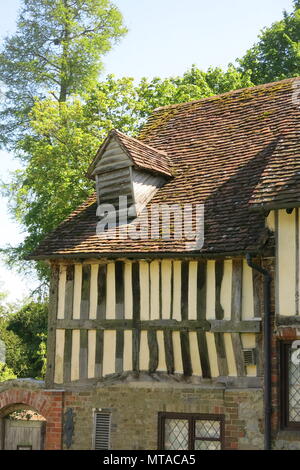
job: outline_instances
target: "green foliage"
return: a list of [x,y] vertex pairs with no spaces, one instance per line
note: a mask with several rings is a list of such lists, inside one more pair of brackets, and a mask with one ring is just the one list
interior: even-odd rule
[[38,303],[32,301],[28,303],[15,313],[10,316],[7,328],[9,332],[10,330],[21,339],[24,346],[26,358],[27,358],[27,367],[22,373],[21,377],[41,377],[44,369],[44,345],[47,334],[47,320],[48,308],[46,303]]
[[13,370],[13,373],[18,376],[22,376],[23,372],[26,370],[25,347],[23,343],[21,338],[11,331],[8,330],[9,320],[10,316],[14,310],[14,306],[8,306],[4,303],[5,297],[4,295],[1,295],[0,310],[0,339],[4,342],[6,349],[6,365],[9,369]]
[[[251,85],[249,75],[239,73],[231,65],[226,72],[216,67],[205,72],[193,67],[181,77],[166,79],[155,78],[150,81],[143,79],[136,86],[132,78],[115,79],[110,75],[82,99],[73,95],[64,104],[53,99],[37,100],[29,116],[30,120],[30,134],[19,140],[17,149],[19,156],[25,164],[24,170],[15,171],[12,181],[6,187],[6,194],[9,198],[11,211],[14,216],[23,226],[28,234],[23,244],[15,249],[8,250],[9,260],[16,265],[35,248],[41,239],[55,227],[94,190],[93,184],[85,175],[87,169],[101,143],[111,129],[116,128],[128,134],[136,135],[144,121],[154,109],[159,106],[189,101]],[[40,262],[37,266],[41,278],[46,278],[48,273]]]
[[45,373],[46,363],[47,314],[48,310],[46,303],[29,301],[22,307],[0,305],[0,339],[5,343],[6,349],[6,367],[0,371],[0,377],[5,377],[12,371],[13,375],[22,378],[30,377],[37,378],[43,378]]
[[37,98],[41,99],[50,94],[56,99],[63,103],[71,93],[81,93],[94,86],[102,66],[102,56],[110,50],[114,42],[118,41],[126,32],[120,11],[108,0],[24,0],[17,24],[17,30],[15,34],[5,39],[0,56],[0,74],[5,92],[1,117],[2,124],[0,138],[5,143],[16,142],[19,136],[28,130],[28,114]]
[[3,382],[9,380],[15,379],[17,378],[12,369],[10,369],[7,365],[0,362],[0,382]]
[[209,68],[207,72],[201,70],[194,66],[181,77],[173,77],[166,79],[155,78],[149,82],[145,77],[137,87],[137,96],[141,102],[140,117],[148,117],[155,108],[172,104],[182,103],[207,97],[237,89],[248,87],[252,85],[250,78],[250,73],[240,74],[231,63],[225,72],[220,68]]
[[257,42],[252,48],[248,50],[244,57],[238,61],[240,65],[240,72],[252,71],[251,78],[254,84],[261,84],[296,76],[300,75],[300,2],[297,0],[294,3],[294,11],[290,14],[283,12],[283,19],[274,23],[269,27],[262,30]]

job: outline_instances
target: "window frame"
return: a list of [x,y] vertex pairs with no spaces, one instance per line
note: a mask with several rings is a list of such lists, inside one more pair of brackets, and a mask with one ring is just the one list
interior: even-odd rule
[[289,430],[300,431],[300,422],[294,422],[289,420],[289,365],[289,355],[291,346],[293,342],[292,340],[290,341],[281,341],[280,344],[280,424],[282,430]]
[[[188,450],[194,450],[195,445],[195,441],[210,441],[220,442],[220,450],[224,450],[225,434],[225,415],[213,414],[191,413],[165,412],[158,412],[158,450],[165,450],[165,425],[166,419],[180,419],[187,420],[189,428],[188,433]],[[196,421],[202,421],[200,420],[213,421],[220,421],[220,438],[197,438],[195,435]]]

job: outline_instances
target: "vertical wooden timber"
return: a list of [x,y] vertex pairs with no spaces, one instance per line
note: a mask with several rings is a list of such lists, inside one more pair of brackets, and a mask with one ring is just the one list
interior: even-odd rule
[[52,265],[50,282],[49,303],[48,326],[47,351],[47,367],[46,376],[45,380],[47,388],[51,388],[54,383],[55,361],[55,353],[56,331],[55,332],[57,314],[58,298],[59,269],[59,265]]
[[72,346],[72,330],[65,330],[65,339],[64,360],[64,382],[68,384],[71,380],[71,366]]
[[208,353],[211,375],[212,378],[218,377],[220,374],[219,372],[218,359],[215,340],[214,335],[214,333],[208,332],[206,332],[206,337],[208,352]]
[[158,344],[155,330],[148,330],[148,340],[149,354],[150,358],[149,359],[149,372],[153,374],[156,370],[158,366]]
[[[206,319],[208,320],[212,319],[213,321],[216,317],[216,289],[215,260],[208,260],[206,264]],[[206,332],[205,337],[207,345],[208,353],[208,358],[210,366],[211,377],[217,377],[220,375],[219,373],[218,356],[216,348],[215,337],[214,333],[210,332]]]
[[197,335],[198,345],[200,358],[202,373],[203,378],[210,378],[211,376],[210,366],[208,354],[208,350],[206,338],[205,331],[197,329],[196,331]]
[[124,344],[124,331],[120,330],[117,330],[116,333],[116,372],[118,373],[122,373],[123,371],[123,364]]
[[106,311],[106,276],[107,268],[106,264],[101,264],[99,265],[98,276],[98,289],[97,310],[97,319],[105,319]]
[[197,278],[197,320],[201,320],[205,319],[206,315],[206,262],[204,262],[200,261],[199,263],[198,261]]
[[95,368],[95,376],[96,378],[104,376],[103,375],[103,355],[104,335],[104,331],[102,330],[97,330],[96,333],[96,347]]
[[140,320],[150,320],[150,314],[149,310],[150,306],[150,290],[149,267],[149,263],[146,261],[139,261],[139,272],[140,294]]
[[124,310],[125,308],[124,317],[127,319],[132,319],[133,317],[133,298],[132,277],[132,262],[130,261],[125,261],[124,272]]
[[197,274],[198,262],[196,261],[190,261],[189,266],[189,272],[188,295],[188,316],[189,320],[197,320]]
[[93,378],[95,377],[95,373],[96,353],[96,330],[89,330],[88,333],[88,378]]
[[241,321],[242,303],[242,274],[243,260],[237,259],[239,260],[233,260],[232,284],[232,321]]
[[[221,287],[220,300],[222,307],[224,310],[224,320],[231,321],[232,295],[232,259],[228,260],[224,260],[224,272],[223,279]],[[224,333],[224,343],[226,354],[228,370],[228,376],[237,376],[237,372],[236,367],[235,358],[233,350],[232,339],[231,333]]]
[[116,319],[122,319],[125,317],[124,306],[124,275],[125,277],[124,268],[124,263],[119,261],[115,263],[115,273],[116,295]]
[[189,271],[189,262],[187,261],[183,261],[181,265],[181,312],[182,320],[187,320],[188,318],[188,293]]
[[79,365],[79,378],[82,379],[86,379],[88,376],[88,331],[86,330],[80,330],[80,344]]
[[136,329],[133,329],[132,334],[132,363],[133,371],[137,373],[139,373],[139,362],[140,342],[140,330]]
[[72,319],[73,309],[74,287],[74,265],[68,265],[67,267],[66,278],[65,299],[65,314],[64,319],[68,320]]
[[[206,317],[206,293],[207,289],[206,284],[206,262],[202,261],[198,262],[197,277],[197,320],[204,320]],[[208,355],[208,351],[205,332],[202,330],[197,330],[197,336],[201,366],[203,378],[209,378],[211,377],[209,360]]]
[[191,376],[192,374],[192,369],[190,352],[189,337],[188,332],[186,331],[182,331],[181,333],[180,331],[181,350],[182,354],[183,370],[185,376]]
[[165,330],[164,333],[164,345],[166,361],[167,371],[170,375],[174,373],[174,355],[172,337],[172,332],[169,330]]
[[224,310],[221,304],[221,287],[223,279],[224,271],[224,264],[223,260],[217,260],[215,263],[215,287],[216,285],[215,291],[216,295],[215,306],[215,316],[217,320],[222,320],[224,317]]
[[[133,300],[134,298],[133,307],[133,321],[135,322],[140,319],[140,275],[139,262],[134,262],[132,265],[132,282]],[[132,333],[132,369],[135,373],[139,373],[139,361],[140,339],[140,332],[137,328],[133,328]]]
[[[215,264],[215,284],[216,288],[215,313],[217,320],[224,320],[224,310],[221,304],[221,287],[224,275],[224,260],[217,260]],[[226,353],[224,341],[224,333],[215,333],[215,339],[218,361],[219,372],[221,376],[228,376],[228,369]]]
[[80,318],[83,319],[87,319],[89,318],[90,296],[90,290],[91,270],[91,266],[89,265],[83,265],[82,272],[82,282],[81,293],[80,314]]
[[[241,320],[242,308],[242,276],[243,260],[233,260],[232,285],[232,320],[236,322]],[[235,357],[236,367],[238,376],[245,376],[245,369],[242,346],[241,338],[240,333],[231,333],[232,343]]]
[[132,265],[132,280],[133,300],[134,298],[133,307],[133,320],[139,320],[140,318],[140,284],[139,267],[139,263],[135,261]]

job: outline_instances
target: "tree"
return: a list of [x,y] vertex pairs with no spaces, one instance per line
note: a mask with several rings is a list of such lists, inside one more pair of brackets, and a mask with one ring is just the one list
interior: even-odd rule
[[12,369],[10,369],[7,365],[0,362],[0,382],[3,382],[9,380],[15,379],[17,378]]
[[23,0],[23,6],[17,24],[17,30],[15,34],[5,39],[0,56],[0,74],[4,92],[4,97],[0,119],[2,123],[0,137],[4,143],[15,142],[28,128],[28,115],[35,101],[44,98],[50,94],[59,102],[64,102],[73,93],[80,94],[91,88],[95,84],[102,66],[101,57],[110,50],[113,44],[125,34],[126,30],[122,23],[122,16],[118,9],[108,0]]
[[254,84],[259,84],[266,83],[300,75],[300,0],[294,0],[294,8],[293,12],[289,14],[284,10],[283,19],[272,24],[271,27],[263,29],[256,44],[250,48],[242,59],[238,60],[241,72],[251,71],[251,79]]
[[22,378],[30,377],[37,378],[43,378],[45,372],[46,352],[47,324],[47,313],[48,311],[46,302],[38,302],[28,301],[21,307],[14,305],[8,305],[4,304],[2,296],[2,302],[0,302],[0,338],[4,343],[6,347],[6,352],[5,365],[0,365],[0,381],[6,380],[17,377]]
[[[30,114],[30,134],[18,141],[18,150],[22,158],[27,164],[24,170],[16,172],[12,181],[6,188],[6,193],[10,200],[11,213],[23,226],[28,234],[23,244],[16,248],[8,251],[10,261],[15,265],[30,253],[44,236],[54,228],[94,190],[92,182],[85,177],[85,173],[97,150],[109,131],[114,128],[129,134],[136,135],[144,121],[154,109],[159,106],[194,100],[239,88],[250,86],[251,82],[247,74],[242,75],[231,65],[226,72],[216,67],[205,72],[193,67],[181,77],[166,79],[155,78],[150,81],[143,79],[136,86],[132,78],[115,79],[111,75],[97,85],[86,97],[85,101],[75,96],[62,103],[50,98],[36,102]],[[38,263],[40,277],[47,275],[43,264]]]
[[141,117],[147,118],[155,108],[162,106],[186,102],[196,100],[230,91],[236,89],[244,88],[253,85],[250,78],[250,73],[241,73],[230,63],[228,67],[224,72],[220,67],[210,68],[205,72],[201,70],[194,65],[181,77],[173,77],[166,79],[155,78],[149,82],[146,78],[142,79],[140,83],[137,87],[137,92],[138,98],[141,103],[139,112]]
[[17,376],[22,377],[42,378],[45,368],[45,362],[46,350],[45,346],[47,335],[47,326],[48,306],[46,302],[39,302],[29,301],[16,312],[9,316],[7,327],[7,330],[14,333],[17,337],[21,339],[24,350],[26,361],[26,368]]
[[8,380],[7,376],[11,370],[14,376],[21,375],[27,368],[25,356],[25,348],[21,338],[11,331],[8,330],[9,318],[17,307],[11,305],[7,305],[5,302],[6,295],[4,293],[0,293],[0,338],[3,343],[4,341],[5,349],[5,365],[1,366],[0,381]]

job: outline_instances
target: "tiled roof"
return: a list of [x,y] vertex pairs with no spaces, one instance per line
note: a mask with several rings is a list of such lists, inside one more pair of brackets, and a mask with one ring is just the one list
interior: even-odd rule
[[291,127],[288,134],[279,139],[278,144],[269,163],[264,170],[262,174],[259,182],[253,193],[249,202],[252,207],[257,209],[262,208],[266,209],[295,207],[300,205],[300,142],[299,129]]
[[170,161],[165,151],[160,151],[134,138],[126,136],[126,135],[116,130],[112,130],[108,137],[100,148],[96,156],[87,173],[89,177],[99,157],[104,151],[106,146],[112,137],[115,137],[131,160],[136,167],[148,170],[154,173],[170,176],[172,176]]
[[[294,98],[296,78],[236,91],[188,103],[161,108],[155,111],[139,136],[142,143],[166,153],[172,163],[173,178],[157,191],[151,203],[183,204],[188,203],[205,203],[205,242],[200,253],[209,254],[254,251],[260,247],[265,239],[265,221],[263,213],[250,210],[253,206],[278,201],[284,206],[289,201],[295,204],[300,202],[299,165],[300,110]],[[96,196],[92,196],[53,232],[44,241],[34,253],[34,257],[45,257],[61,255],[94,256],[106,253],[161,253],[184,252],[185,241],[177,240],[104,240],[96,236]],[[139,148],[136,144],[135,150],[138,159]]]

